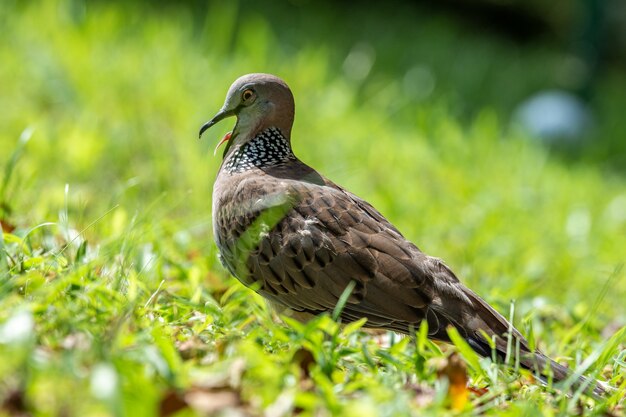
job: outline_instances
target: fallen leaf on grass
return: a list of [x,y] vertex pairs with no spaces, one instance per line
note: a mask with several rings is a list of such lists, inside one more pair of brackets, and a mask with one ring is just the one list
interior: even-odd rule
[[229,388],[208,389],[210,390],[196,388],[187,392],[184,396],[185,402],[193,409],[198,412],[209,415],[221,410],[233,408],[239,408],[242,404],[239,392]]
[[201,258],[203,255],[201,251],[197,249],[192,249],[187,251],[186,256],[188,260],[195,260]]
[[6,233],[11,233],[15,230],[15,226],[5,220],[0,219],[0,224],[3,232]]
[[448,398],[450,402],[450,407],[454,410],[460,411],[464,409],[468,401],[469,394],[468,385],[467,365],[458,353],[454,353],[448,357],[445,363],[439,371],[438,374],[440,378],[447,378],[449,384],[448,389]]
[[488,388],[484,387],[482,387],[468,386],[468,391],[473,394],[477,397],[481,397],[489,393],[489,392]]
[[0,412],[5,412],[7,416],[16,417],[26,417],[31,415],[27,409],[23,391],[15,389],[9,392],[8,394],[0,404]]
[[165,393],[160,403],[159,412],[159,417],[167,417],[174,414],[183,409],[190,408],[203,415],[212,415],[219,411],[239,408],[243,405],[238,391],[228,387],[214,388],[207,388],[194,386],[183,392],[171,390]]
[[174,390],[171,390],[166,392],[161,400],[159,407],[159,417],[167,417],[187,407],[188,405],[183,396],[178,392]]
[[303,373],[303,378],[310,378],[310,366],[315,363],[315,359],[313,353],[309,350],[305,348],[301,347],[294,353],[292,358],[292,362],[297,364]]
[[192,409],[201,415],[213,415],[219,411],[225,410],[229,413],[234,410],[238,412],[233,415],[248,415],[247,406],[243,403],[240,393],[241,378],[246,366],[246,361],[242,358],[235,358],[226,369],[206,375],[188,388],[183,390],[168,390],[163,396],[160,403],[159,417],[167,417],[185,408]]

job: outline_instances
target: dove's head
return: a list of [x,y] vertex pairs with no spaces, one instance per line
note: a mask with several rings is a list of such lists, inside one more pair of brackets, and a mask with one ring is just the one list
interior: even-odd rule
[[223,106],[213,118],[202,126],[199,133],[201,137],[203,132],[221,120],[231,116],[236,116],[237,121],[233,131],[227,134],[218,145],[228,141],[224,156],[232,144],[242,144],[253,138],[260,132],[271,127],[277,128],[282,132],[283,136],[289,140],[295,112],[294,98],[287,84],[281,79],[273,75],[260,73],[245,75],[237,79],[229,89]]

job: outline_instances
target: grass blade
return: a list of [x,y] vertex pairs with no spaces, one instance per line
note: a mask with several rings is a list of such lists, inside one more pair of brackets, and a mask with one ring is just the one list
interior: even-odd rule
[[450,338],[452,342],[457,348],[459,352],[464,358],[467,362],[475,371],[480,372],[481,368],[480,363],[480,357],[476,353],[459,333],[457,329],[453,327],[448,327],[447,331]]
[[356,281],[349,281],[351,282],[347,285],[339,299],[333,311],[332,317],[334,321],[338,320],[344,308],[347,301],[350,296],[356,285]]
[[8,264],[6,256],[7,256],[5,247],[4,242],[4,234],[2,229],[2,225],[0,223],[0,278],[1,276],[4,280],[5,276],[8,274]]
[[14,172],[16,166],[24,150],[26,145],[32,136],[34,129],[31,125],[22,132],[14,149],[5,167],[2,182],[0,185],[0,207],[8,207],[6,200],[6,192],[11,178]]

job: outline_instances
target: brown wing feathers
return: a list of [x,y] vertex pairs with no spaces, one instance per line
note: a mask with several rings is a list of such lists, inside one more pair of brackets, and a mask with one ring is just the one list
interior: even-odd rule
[[[497,350],[504,356],[510,327],[506,320],[472,291],[462,286],[453,272],[438,259],[427,256],[406,239],[369,204],[330,183],[323,185],[283,179],[281,183],[284,195],[298,195],[297,199],[289,199],[290,208],[276,224],[263,230],[256,239],[248,237],[244,245],[239,240],[258,218],[263,209],[271,209],[273,203],[282,204],[286,199],[274,198],[281,193],[272,188],[273,200],[251,191],[230,196],[238,208],[225,208],[220,223],[224,244],[221,251],[224,262],[247,286],[257,282],[261,294],[272,300],[295,310],[315,314],[332,310],[350,281],[357,283],[341,315],[348,322],[365,316],[369,327],[382,327],[405,333],[419,326],[424,319],[428,322],[430,336],[448,342],[447,327],[453,325],[478,353],[487,356],[491,354],[490,346],[483,338],[482,332],[495,337]],[[518,340],[522,352],[531,355],[522,359],[522,364],[531,369],[552,361],[532,353],[523,337],[513,328],[513,337]],[[245,276],[235,266],[248,249]],[[566,372],[553,364],[555,372]]]

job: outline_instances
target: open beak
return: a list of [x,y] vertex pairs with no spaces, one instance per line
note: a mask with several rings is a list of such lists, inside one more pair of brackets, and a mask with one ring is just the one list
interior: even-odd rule
[[230,117],[235,115],[235,110],[229,110],[221,109],[214,117],[203,125],[202,126],[199,132],[199,138],[201,138],[203,133],[208,129],[219,122],[225,118]]
[[[234,116],[236,113],[236,109],[227,110],[221,109],[214,117],[203,125],[200,129],[199,134],[199,138],[201,138],[203,133],[211,127],[216,124],[220,121],[228,117]],[[214,155],[217,153],[217,149],[224,143],[228,141],[231,138],[232,132],[228,132],[220,141],[216,147],[214,151]]]

